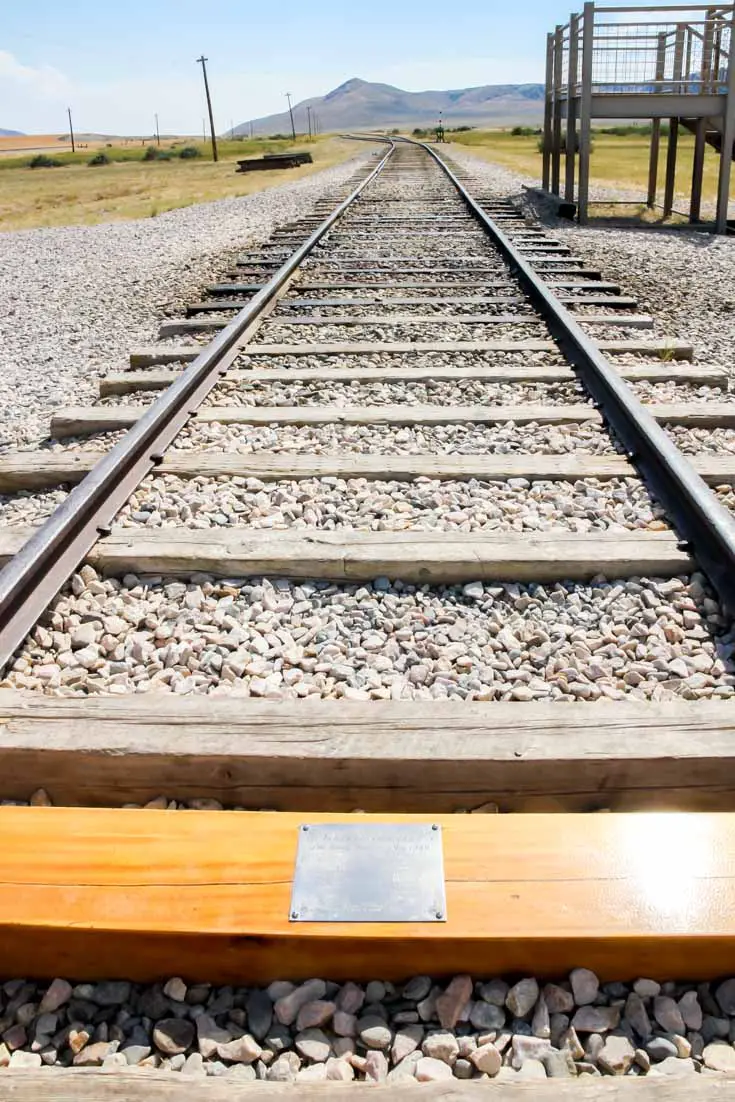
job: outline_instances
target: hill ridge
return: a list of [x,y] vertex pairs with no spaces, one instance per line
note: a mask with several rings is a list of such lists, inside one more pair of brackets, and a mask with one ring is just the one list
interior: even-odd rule
[[[544,86],[536,83],[487,85],[445,90],[432,89],[418,92],[410,92],[389,84],[368,81],[354,75],[322,96],[308,98],[294,105],[294,122],[297,132],[306,133],[308,128],[308,108],[312,109],[312,121],[316,115],[321,131],[435,125],[441,112],[444,123],[450,125],[511,125],[515,123],[531,124],[540,122],[543,110]],[[288,110],[241,123],[233,129],[236,135],[249,135],[251,127],[255,135],[291,132],[291,123]]]

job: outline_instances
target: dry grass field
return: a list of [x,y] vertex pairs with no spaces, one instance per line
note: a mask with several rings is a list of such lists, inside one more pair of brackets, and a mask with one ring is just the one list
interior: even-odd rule
[[[213,163],[209,145],[181,140],[177,145],[196,145],[202,156],[185,161],[175,155],[169,160],[143,161],[140,143],[108,148],[103,142],[75,153],[56,153],[56,146],[46,152],[63,163],[55,168],[29,168],[29,154],[0,157],[0,231],[104,222],[154,216],[169,210],[221,198],[246,195],[312,174],[354,156],[359,150],[355,143],[331,137],[320,137],[314,141],[224,141],[220,142],[220,161]],[[260,155],[267,150],[287,151],[292,148],[309,149],[315,163],[294,169],[243,174],[235,172],[235,160]],[[91,167],[88,161],[100,147],[113,159],[113,163]]]
[[[593,136],[594,149],[591,158],[591,184],[639,194],[644,203],[647,189],[649,148],[650,138],[645,135],[614,135],[595,132]],[[512,135],[510,131],[486,131],[475,130],[448,135],[458,146],[488,161],[499,164],[540,181],[542,157],[537,147],[538,139],[536,135]],[[680,132],[676,188],[679,210],[685,210],[691,180],[694,140],[692,135]],[[708,146],[706,151],[703,198],[704,204],[713,203],[715,198],[719,156]],[[659,166],[659,179],[660,199],[663,193],[666,151],[666,138],[662,138]]]

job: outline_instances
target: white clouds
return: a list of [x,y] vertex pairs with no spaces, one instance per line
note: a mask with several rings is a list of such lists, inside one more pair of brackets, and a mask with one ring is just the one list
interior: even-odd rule
[[11,112],[23,106],[18,97],[27,98],[40,102],[64,98],[69,89],[70,83],[65,75],[51,66],[44,65],[38,68],[23,65],[10,53],[0,50],[0,96],[8,105]]
[[[109,79],[91,81],[73,78],[49,65],[28,66],[9,53],[0,51],[0,126],[36,133],[63,132],[67,105],[71,107],[77,132],[143,135],[153,133],[153,113],[158,113],[162,133],[199,133],[206,109],[200,68],[193,60],[122,76],[112,70]],[[450,54],[438,59],[419,59],[396,63],[365,63],[361,71],[352,71],[351,62],[336,60],[318,71],[293,69],[285,86],[281,69],[256,69],[251,62],[238,71],[219,69],[215,61],[210,63],[209,70],[217,130],[221,133],[235,123],[285,110],[284,89],[290,86],[295,102],[329,91],[350,76],[393,84],[412,91],[465,87],[489,83],[516,83],[538,80],[542,67],[536,60],[489,57],[454,57]]]

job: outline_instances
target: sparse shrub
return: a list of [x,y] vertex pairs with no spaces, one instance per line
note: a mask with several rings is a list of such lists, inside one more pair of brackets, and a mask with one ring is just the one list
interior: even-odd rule
[[156,146],[150,145],[152,146],[147,146],[143,155],[143,161],[151,161],[159,159],[161,155],[160,149]]
[[534,128],[520,125],[516,125],[511,130],[511,136],[532,136],[537,132]]
[[58,160],[45,154],[38,154],[33,157],[29,163],[30,169],[60,167],[62,163]]
[[412,130],[412,135],[416,137],[425,137],[427,134],[427,129],[417,127]]
[[98,151],[88,162],[88,166],[93,167],[105,165],[109,165],[111,161],[110,157],[102,151]]
[[194,146],[183,146],[178,154],[179,158],[184,159],[194,159],[199,157],[202,155],[200,150]]

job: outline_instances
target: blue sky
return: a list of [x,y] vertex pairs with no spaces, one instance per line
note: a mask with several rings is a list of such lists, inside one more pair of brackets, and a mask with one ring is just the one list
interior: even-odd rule
[[365,0],[359,4],[329,0],[258,2],[247,0],[125,0],[112,3],[107,0],[28,0],[24,3],[4,0],[0,26],[0,127],[40,133],[62,131],[67,105],[72,107],[76,129],[112,133],[149,133],[157,111],[162,132],[195,133],[200,130],[204,108],[200,69],[194,61],[202,52],[207,56],[218,131],[244,120],[284,109],[286,90],[297,100],[327,92],[352,76],[389,83],[414,91],[430,88],[455,88],[487,83],[520,83],[542,80],[545,33],[582,5],[556,0],[473,0],[457,3],[435,0]]

